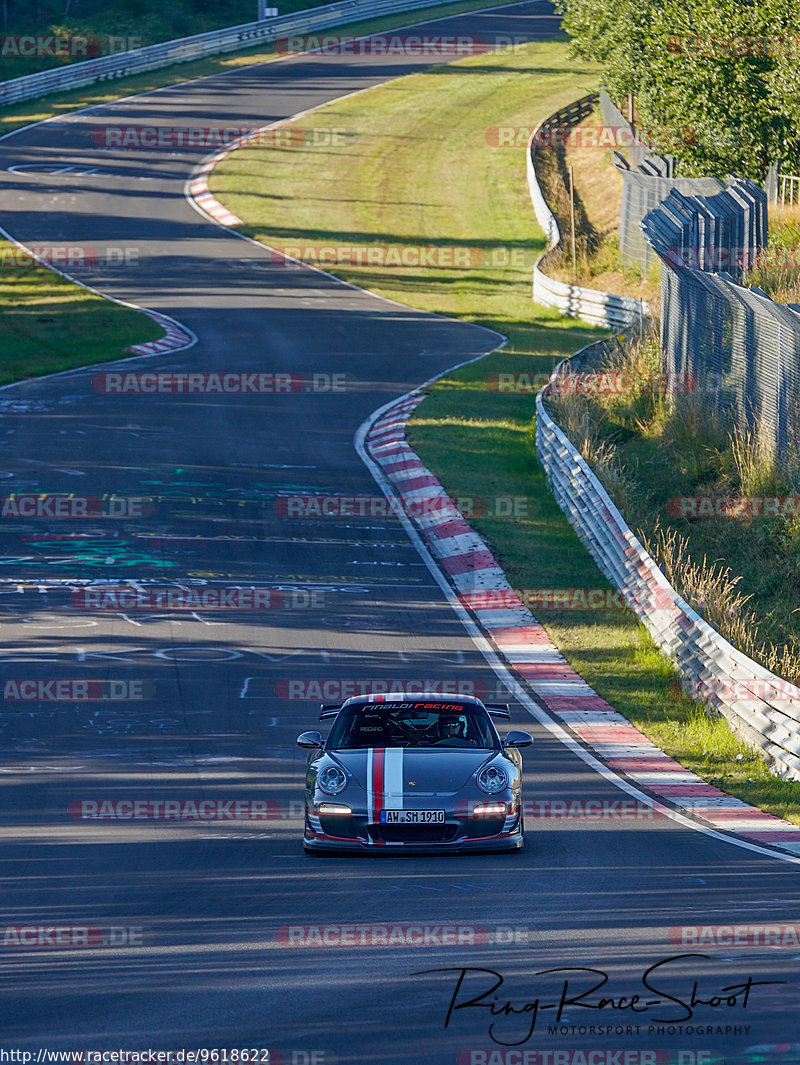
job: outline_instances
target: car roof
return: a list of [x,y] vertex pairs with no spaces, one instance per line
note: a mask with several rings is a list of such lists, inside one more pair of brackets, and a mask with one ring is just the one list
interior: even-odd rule
[[474,696],[467,695],[445,694],[433,692],[394,692],[392,693],[373,693],[350,697],[341,705],[346,706],[356,703],[415,702],[450,704],[454,703],[463,704],[477,704],[483,706],[482,701]]

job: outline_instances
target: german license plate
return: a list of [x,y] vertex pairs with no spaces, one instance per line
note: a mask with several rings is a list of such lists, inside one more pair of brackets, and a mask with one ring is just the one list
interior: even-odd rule
[[382,810],[380,814],[380,821],[384,824],[440,824],[445,822],[445,810]]

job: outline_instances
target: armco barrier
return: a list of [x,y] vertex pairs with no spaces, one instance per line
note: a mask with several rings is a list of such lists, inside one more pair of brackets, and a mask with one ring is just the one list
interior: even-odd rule
[[238,25],[89,60],[0,82],[0,107],[52,93],[128,76],[150,70],[204,58],[211,55],[245,49],[288,35],[354,22],[363,18],[408,11],[429,6],[433,3],[450,3],[456,0],[342,0],[342,2],[296,12],[290,15]]
[[[546,385],[537,396],[537,452],[557,501],[603,573],[622,593],[661,649],[671,658],[705,704],[721,713],[742,737],[755,746],[778,775],[800,780],[800,689],[779,678],[737,650],[680,597],[629,527],[593,472],[545,408],[545,403],[551,384]],[[574,370],[602,341],[586,347],[556,367],[550,381],[566,370]]]
[[649,313],[646,302],[630,297],[625,297],[558,281],[547,276],[541,268],[548,255],[561,242],[557,221],[545,201],[535,170],[535,146],[540,129],[553,126],[563,127],[576,125],[592,110],[598,98],[597,93],[592,93],[547,117],[534,129],[528,142],[526,167],[529,192],[537,220],[544,231],[548,242],[547,250],[536,262],[533,269],[533,299],[546,306],[554,308],[569,316],[576,317],[591,324],[616,328],[635,324]]

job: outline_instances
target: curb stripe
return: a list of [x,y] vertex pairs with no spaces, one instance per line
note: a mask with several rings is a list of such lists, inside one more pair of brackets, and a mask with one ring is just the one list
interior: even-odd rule
[[591,688],[567,663],[545,630],[516,595],[484,540],[465,520],[443,488],[404,439],[405,422],[424,396],[416,396],[385,409],[366,431],[365,446],[404,503],[462,604],[472,611],[492,639],[511,672],[533,689],[549,712],[583,744],[601,758],[608,767],[689,814],[695,822],[750,842],[765,843],[792,856],[800,852],[800,828],[725,794],[667,755]]

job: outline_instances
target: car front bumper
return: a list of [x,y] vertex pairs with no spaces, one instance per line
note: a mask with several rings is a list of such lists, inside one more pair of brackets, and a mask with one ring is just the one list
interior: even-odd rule
[[520,817],[491,822],[450,820],[440,829],[426,832],[416,830],[420,826],[410,826],[407,833],[386,830],[386,826],[369,824],[365,816],[342,819],[337,825],[330,825],[328,818],[323,824],[319,817],[306,814],[304,847],[308,850],[385,854],[401,851],[419,853],[469,852],[515,850],[523,847],[524,837]]

